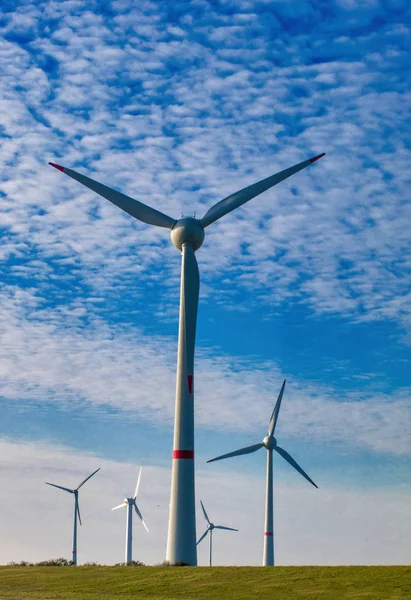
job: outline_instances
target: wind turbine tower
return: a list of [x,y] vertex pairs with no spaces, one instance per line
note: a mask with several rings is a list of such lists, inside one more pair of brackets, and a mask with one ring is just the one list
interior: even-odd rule
[[216,529],[232,531],[239,531],[236,529],[224,526],[215,525],[210,521],[206,511],[203,504],[200,499],[200,502],[205,519],[208,525],[207,529],[197,542],[197,546],[209,533],[209,566],[212,567],[212,542],[213,530]]
[[134,496],[125,498],[123,503],[111,509],[112,511],[122,508],[127,508],[126,519],[126,534],[125,557],[125,563],[126,565],[132,562],[132,526],[133,508],[147,531],[149,531],[141,513],[136,503],[141,478],[142,468],[140,468],[139,474],[137,480]]
[[268,434],[262,442],[228,453],[207,461],[208,463],[232,457],[256,452],[260,448],[265,447],[267,451],[266,497],[265,504],[265,520],[264,539],[263,566],[274,566],[274,539],[273,516],[273,451],[278,453],[306,479],[315,487],[319,487],[314,482],[297,463],[286,450],[277,445],[277,441],[274,435],[277,423],[286,381],[284,380],[269,423]]
[[81,482],[75,489],[72,489],[57,485],[52,483],[46,482],[46,484],[57,488],[70,493],[74,495],[74,514],[73,537],[72,562],[74,566],[77,566],[77,520],[81,527],[82,523],[80,513],[78,496],[79,490],[88,480],[100,470],[99,468]]
[[172,243],[180,250],[182,257],[177,369],[172,475],[168,535],[166,559],[171,563],[184,562],[190,565],[197,565],[195,513],[194,426],[194,358],[196,327],[200,278],[195,252],[202,246],[206,227],[265,191],[312,164],[325,154],[320,154],[258,182],[232,194],[211,207],[201,219],[186,217],[177,220],[167,215],[75,171],[53,163],[49,164],[108,200],[135,218],[147,224],[170,229]]

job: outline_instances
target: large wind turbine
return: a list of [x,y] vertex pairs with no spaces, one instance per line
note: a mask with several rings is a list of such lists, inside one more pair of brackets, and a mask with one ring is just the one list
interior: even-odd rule
[[286,380],[284,380],[269,423],[268,434],[261,442],[215,458],[207,461],[209,463],[215,461],[246,454],[253,453],[263,447],[267,450],[266,500],[265,505],[265,518],[264,541],[263,566],[274,566],[274,540],[273,517],[273,469],[272,462],[273,450],[279,454],[305,478],[314,486],[318,487],[314,482],[297,463],[286,450],[277,445],[277,441],[274,435],[286,382]]
[[77,564],[77,519],[80,525],[82,525],[79,507],[78,493],[80,488],[94,475],[101,469],[99,468],[91,474],[78,485],[76,489],[71,489],[61,486],[52,483],[46,482],[46,484],[52,486],[70,493],[74,495],[74,516],[73,539],[72,562],[75,567]]
[[126,524],[126,535],[125,558],[125,563],[126,565],[132,562],[132,524],[133,508],[140,519],[147,532],[149,531],[147,526],[138,507],[137,508],[136,499],[138,494],[142,470],[141,467],[139,473],[137,480],[134,496],[125,498],[123,503],[111,509],[113,511],[118,509],[127,507]]
[[196,326],[199,291],[199,274],[195,251],[199,249],[203,242],[205,234],[204,229],[219,219],[270,188],[312,164],[325,154],[320,154],[230,195],[210,208],[202,218],[184,217],[177,220],[142,203],[72,170],[53,163],[49,164],[104,197],[136,219],[151,225],[171,229],[171,241],[182,252],[182,257],[176,393],[172,475],[167,551],[166,559],[171,563],[183,562],[196,566],[195,494],[194,473],[194,357]]
[[238,529],[230,528],[230,527],[214,525],[209,519],[207,513],[201,500],[200,502],[205,519],[208,525],[207,529],[197,542],[197,546],[209,533],[209,566],[212,567],[212,540],[213,530],[216,529],[234,531],[238,531]]

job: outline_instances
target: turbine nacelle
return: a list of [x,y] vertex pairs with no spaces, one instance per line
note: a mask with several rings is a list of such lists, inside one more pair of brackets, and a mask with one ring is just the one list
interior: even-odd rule
[[192,217],[183,217],[175,222],[172,227],[170,235],[173,244],[181,251],[184,244],[190,244],[195,251],[199,249],[203,243],[205,235],[203,226],[201,224],[200,220]]
[[277,445],[277,441],[275,437],[271,437],[267,435],[263,440],[262,442],[264,446],[267,450],[274,449]]

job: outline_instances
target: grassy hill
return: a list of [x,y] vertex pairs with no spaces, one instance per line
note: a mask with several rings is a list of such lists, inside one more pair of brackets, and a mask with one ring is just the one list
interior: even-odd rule
[[92,600],[96,599],[119,600],[139,599],[162,600],[180,599],[191,600],[248,600],[253,599],[272,600],[399,600],[411,598],[411,567],[400,566],[392,567],[288,567],[263,568],[253,567],[172,568],[160,567],[25,567],[0,567],[0,600]]

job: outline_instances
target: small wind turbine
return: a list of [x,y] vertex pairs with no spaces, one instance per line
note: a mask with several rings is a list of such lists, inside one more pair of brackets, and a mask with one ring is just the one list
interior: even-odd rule
[[209,566],[212,567],[212,540],[213,530],[216,529],[232,531],[238,531],[238,529],[230,528],[230,527],[214,525],[209,519],[207,513],[201,500],[200,502],[206,522],[209,524],[204,534],[200,538],[197,542],[197,546],[209,533]]
[[99,468],[81,482],[75,489],[71,489],[61,486],[52,483],[46,482],[46,484],[52,486],[70,493],[74,495],[74,518],[73,539],[72,562],[75,567],[77,564],[77,519],[80,525],[82,524],[79,507],[78,494],[80,488],[94,475],[101,469]]
[[[322,153],[275,174],[230,195],[215,204],[199,219],[192,217],[183,217],[177,220],[163,213],[73,170],[54,163],[49,164],[111,202],[134,218],[147,224],[171,230],[171,241],[180,251],[182,256],[180,294],[180,302],[174,434],[169,521],[166,560],[173,564],[183,562],[193,566],[197,565],[196,542],[194,446],[194,359],[196,328],[200,281],[198,266],[195,253],[201,246],[204,240],[206,228],[218,220],[279,183],[309,166],[325,155]],[[237,236],[241,236],[240,229]]]
[[261,442],[215,458],[208,461],[208,463],[219,460],[236,456],[255,452],[264,446],[267,451],[266,499],[265,508],[264,552],[263,553],[263,566],[274,566],[274,542],[273,519],[273,475],[272,456],[273,450],[279,454],[305,478],[314,486],[318,488],[314,482],[297,463],[287,451],[277,445],[277,441],[274,435],[286,382],[286,380],[284,380],[269,423],[268,434]]
[[134,496],[125,498],[123,503],[111,509],[112,510],[116,510],[120,508],[127,507],[126,524],[126,535],[125,558],[125,563],[126,565],[132,562],[132,526],[133,506],[143,525],[148,532],[148,528],[136,503],[136,499],[138,494],[142,470],[141,467],[139,473],[137,480]]

